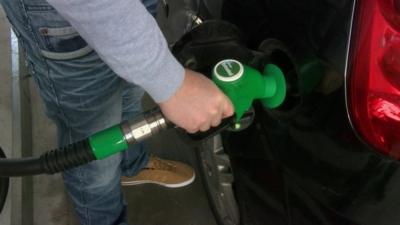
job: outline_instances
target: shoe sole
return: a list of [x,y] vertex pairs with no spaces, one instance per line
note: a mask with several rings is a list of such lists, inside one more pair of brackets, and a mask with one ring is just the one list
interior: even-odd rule
[[145,184],[156,184],[164,187],[171,188],[178,188],[186,186],[192,183],[195,179],[196,175],[194,174],[190,179],[181,183],[173,184],[169,184],[155,181],[149,180],[132,181],[128,182],[121,182],[121,185],[124,186],[131,186]]

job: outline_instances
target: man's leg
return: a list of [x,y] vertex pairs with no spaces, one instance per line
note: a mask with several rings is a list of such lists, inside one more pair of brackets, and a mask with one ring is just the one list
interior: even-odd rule
[[[39,87],[41,96],[44,101],[47,115],[56,122],[58,130],[58,137],[60,146],[85,138],[97,131],[104,129],[121,121],[122,105],[123,81],[110,70],[100,59],[97,55],[63,18],[44,0],[27,1],[19,0],[12,1],[0,0],[12,24],[15,31],[27,53],[27,60],[29,69],[36,83]],[[126,223],[126,211],[120,186],[120,165],[122,158],[122,154],[118,154],[109,158],[91,163],[65,172],[64,177],[67,190],[74,203],[76,211],[82,224],[110,225]]]

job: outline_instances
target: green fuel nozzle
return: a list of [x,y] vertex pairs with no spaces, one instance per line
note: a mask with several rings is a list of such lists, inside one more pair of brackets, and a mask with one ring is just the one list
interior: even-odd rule
[[[272,64],[266,65],[262,74],[256,70],[233,59],[228,59],[220,62],[213,68],[213,80],[220,89],[229,97],[233,104],[235,109],[235,129],[240,129],[239,121],[249,109],[255,99],[259,99],[266,108],[274,108],[279,106],[284,101],[286,92],[285,78],[281,70],[276,66]],[[102,159],[118,152],[126,150],[129,146],[142,141],[172,126],[164,117],[160,111],[156,109],[142,114],[142,115],[132,120],[123,122],[123,123],[97,133],[89,137],[89,144],[96,159]],[[220,127],[207,132],[202,133],[199,137],[207,137],[221,130]]]
[[217,63],[213,69],[212,75],[212,79],[219,88],[230,98],[235,110],[236,121],[240,120],[244,114],[251,106],[254,100],[260,100],[265,108],[272,109],[277,107],[282,104],[286,96],[286,86],[285,77],[279,67],[273,64],[267,64],[264,69],[263,73],[261,73],[257,70],[238,61],[233,59],[226,59]]
[[[70,145],[46,152],[38,157],[33,157],[17,159],[0,159],[0,177],[21,176],[27,176],[45,173],[52,174],[70,169],[80,165],[86,164],[94,160],[101,160],[119,152],[127,150],[130,146],[143,141],[162,131],[174,126],[166,119],[158,109],[144,113],[138,117],[98,132],[88,138]],[[256,70],[233,59],[228,59],[220,62],[214,67],[213,74],[213,80],[216,84],[231,100],[235,109],[234,130],[240,130],[241,123],[238,121],[251,121],[251,114],[249,110],[254,100],[260,100],[265,107],[271,109],[279,106],[284,101],[286,93],[285,79],[281,70],[276,66],[272,64],[266,65],[262,74]],[[194,140],[203,139],[218,133],[232,125],[232,118],[225,118],[221,123],[221,125],[206,132],[199,132],[202,134],[193,137]]]

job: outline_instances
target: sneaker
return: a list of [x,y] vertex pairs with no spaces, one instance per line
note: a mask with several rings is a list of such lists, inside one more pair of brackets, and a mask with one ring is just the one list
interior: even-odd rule
[[183,163],[174,161],[161,159],[153,155],[151,155],[148,163],[146,167],[139,172],[136,176],[131,177],[121,176],[121,184],[124,186],[136,185],[141,184],[146,184],[150,183],[159,185],[170,188],[177,188],[189,185],[193,182],[195,178],[195,174],[193,169],[189,166]]

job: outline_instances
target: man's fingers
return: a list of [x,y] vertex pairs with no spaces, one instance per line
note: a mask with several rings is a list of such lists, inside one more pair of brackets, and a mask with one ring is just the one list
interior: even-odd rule
[[225,103],[223,107],[223,111],[222,118],[226,118],[232,116],[234,113],[234,109],[232,104],[230,100],[226,97],[226,99]]
[[198,129],[192,128],[183,128],[185,129],[187,133],[193,134],[198,132]]
[[211,127],[209,123],[205,123],[207,124],[203,124],[200,128],[200,131],[203,132],[204,132],[210,129],[210,127]]
[[199,131],[207,131],[211,126],[215,127],[218,126],[223,118],[233,115],[234,111],[233,107],[229,99],[217,87],[211,80],[200,74],[190,70],[185,70],[185,78],[179,89],[167,100],[161,103],[160,106],[165,116],[176,125],[183,128],[190,133],[195,133]]
[[222,119],[221,115],[216,116],[218,117],[213,118],[213,120],[211,122],[211,126],[213,127],[217,127],[221,122],[221,117]]

